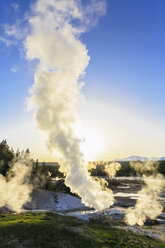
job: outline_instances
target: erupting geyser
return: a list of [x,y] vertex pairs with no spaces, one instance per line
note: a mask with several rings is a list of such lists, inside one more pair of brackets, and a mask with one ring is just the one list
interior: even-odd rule
[[45,131],[48,135],[47,145],[51,149],[55,149],[59,155],[59,161],[61,166],[61,170],[66,172],[66,185],[70,187],[72,192],[76,193],[82,198],[82,202],[89,206],[93,207],[98,210],[103,210],[113,204],[114,200],[111,190],[102,191],[101,186],[96,182],[92,180],[88,174],[86,164],[84,157],[79,147],[80,139],[75,135],[73,125],[76,119],[76,107],[80,97],[81,81],[78,81],[83,75],[89,61],[89,57],[86,47],[80,40],[80,34],[95,24],[98,18],[105,13],[105,1],[95,0],[88,1],[88,5],[83,6],[82,2],[78,0],[38,0],[32,7],[34,11],[32,11],[33,15],[29,19],[29,23],[31,32],[24,41],[24,46],[26,50],[26,59],[31,60],[38,59],[38,66],[35,75],[34,84],[31,89],[31,95],[29,102],[35,109],[35,118],[38,128]]

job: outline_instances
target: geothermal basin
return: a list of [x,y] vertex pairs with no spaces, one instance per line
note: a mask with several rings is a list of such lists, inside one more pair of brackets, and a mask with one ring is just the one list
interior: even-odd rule
[[[145,224],[141,227],[137,225],[131,226],[126,225],[124,220],[126,211],[130,207],[134,207],[138,198],[139,199],[145,196],[138,193],[144,185],[138,177],[138,179],[134,178],[128,180],[128,178],[123,178],[120,181],[117,177],[118,184],[111,187],[114,193],[115,203],[109,208],[103,211],[97,211],[88,207],[81,203],[81,199],[72,195],[58,192],[54,192],[43,190],[38,189],[34,189],[31,195],[31,201],[25,204],[22,211],[24,212],[31,211],[35,212],[44,211],[49,211],[54,212],[61,215],[73,216],[80,219],[85,221],[89,221],[96,220],[102,217],[111,225],[113,225],[117,228],[127,229],[133,232],[141,235],[145,235],[152,238],[159,240],[165,240],[165,201],[164,192],[159,195],[158,200],[163,207],[163,212],[153,220],[147,220]],[[151,202],[148,200],[148,207],[150,207]]]

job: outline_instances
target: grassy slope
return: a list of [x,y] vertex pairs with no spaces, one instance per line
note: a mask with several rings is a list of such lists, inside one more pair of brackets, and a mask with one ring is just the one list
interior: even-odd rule
[[6,248],[7,247],[17,248],[36,247],[44,248],[48,247],[65,248],[86,248],[91,247],[95,248],[100,247],[104,248],[109,247],[128,247],[138,248],[153,247],[153,248],[160,247],[165,247],[163,244],[155,241],[146,237],[138,236],[126,231],[122,230],[114,229],[108,225],[89,223],[81,221],[71,217],[67,217],[59,216],[55,214],[51,213],[29,213],[17,215],[13,214],[4,214],[0,213],[0,247]]

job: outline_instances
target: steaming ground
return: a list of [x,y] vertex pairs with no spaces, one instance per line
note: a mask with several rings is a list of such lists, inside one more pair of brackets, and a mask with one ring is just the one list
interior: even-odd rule
[[[78,209],[86,211],[90,209],[81,203],[81,199],[68,194],[57,192],[57,193],[49,191],[46,191],[38,189],[34,189],[30,196],[32,200],[25,204],[23,208],[29,210],[48,210],[52,211],[54,210],[61,211],[74,211]],[[144,197],[144,195],[138,193],[141,189],[142,188],[141,184],[137,183],[138,184],[129,182],[125,183],[122,182],[119,186],[115,187],[113,187],[114,197],[116,201],[112,207],[107,209],[119,208],[124,209],[124,212],[126,212],[127,208],[135,206],[137,199],[140,199]],[[165,197],[164,199],[165,192],[162,192],[162,193],[159,198],[159,200],[161,203],[163,207],[163,211],[165,211]],[[96,213],[96,212],[100,213],[103,211],[92,210],[92,213]],[[150,207],[153,203],[149,201],[147,207]]]
[[[104,217],[108,222],[113,223],[114,220],[118,221],[122,224],[117,227],[127,229],[131,231],[140,235],[144,235],[159,240],[165,240],[165,235],[164,237],[165,229],[165,190],[161,193],[158,200],[161,204],[163,208],[163,213],[155,217],[155,221],[149,220],[143,225],[145,226],[141,227],[136,225],[130,226],[129,223],[125,227],[125,217],[129,209],[135,206],[137,200],[143,199],[144,195],[139,193],[143,187],[143,184],[139,183],[140,177],[136,182],[136,178],[131,178],[132,180],[128,181],[126,177],[124,182],[123,177],[121,183],[117,186],[112,187],[114,192],[115,204],[109,208],[103,211],[99,211],[92,209],[87,208],[83,203],[82,205],[81,199],[74,196],[63,193],[57,192],[58,193],[36,189],[34,189],[31,195],[31,201],[25,204],[22,211],[40,211],[49,211],[57,213],[61,215],[73,216],[82,220],[88,221],[91,219],[95,219],[100,218],[100,216]],[[152,202],[148,201],[147,205],[147,209],[153,208]],[[143,178],[140,179],[143,180]]]
[[[163,190],[157,200],[161,204],[162,208],[162,213],[155,217],[155,220],[147,220],[143,227],[131,224],[131,227],[127,221],[127,226],[124,224],[127,213],[130,209],[134,210],[134,206],[136,206],[136,202],[143,200],[146,195],[140,193],[144,186],[144,184],[139,183],[144,181],[144,179],[139,177],[137,181],[136,178],[126,178],[122,177],[122,178],[116,180],[120,182],[118,186],[112,186],[114,199],[116,200],[113,206],[110,207],[105,210],[99,211],[87,207],[82,203],[80,198],[68,194],[57,192],[47,191],[39,189],[33,189],[31,193],[28,197],[28,202],[23,205],[19,212],[29,212],[27,211],[37,212],[48,211],[57,213],[61,215],[73,216],[82,220],[88,221],[92,219],[97,219],[101,217],[105,218],[107,222],[111,224],[115,221],[119,222],[116,228],[122,228],[127,229],[133,232],[138,234],[147,236],[159,240],[165,240],[164,234],[165,232],[165,191]],[[147,200],[146,209],[150,209],[153,208],[153,202]],[[6,211],[10,209],[8,202],[6,202],[6,207],[2,209]],[[18,209],[11,208],[11,210],[18,211]]]
[[[70,211],[78,209],[85,210],[90,209],[84,205],[81,201],[81,198],[76,197],[68,194],[57,192],[47,191],[39,189],[33,189],[32,193],[30,194],[29,201],[23,205],[23,209],[32,210],[47,210],[54,211],[52,210],[63,211]],[[126,177],[126,182],[124,182],[122,177],[122,181],[118,187],[114,186],[112,187],[114,194],[115,202],[113,206],[111,208],[117,207],[120,208],[127,210],[128,207],[132,207],[136,205],[136,203],[137,199],[141,199],[146,195],[138,193],[140,192],[143,187],[139,182],[135,183],[136,178],[134,178],[134,182],[129,182]],[[165,189],[161,194],[158,199],[161,203],[163,207],[163,211],[165,211]],[[148,201],[147,207],[151,207],[149,206],[152,205],[152,202]],[[102,211],[93,210],[93,212],[100,212]]]

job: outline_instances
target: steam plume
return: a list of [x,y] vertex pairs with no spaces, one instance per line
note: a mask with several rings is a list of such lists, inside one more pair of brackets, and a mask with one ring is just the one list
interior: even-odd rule
[[25,42],[26,56],[28,60],[38,59],[39,63],[35,75],[34,84],[31,90],[30,104],[36,108],[35,117],[38,127],[43,130],[48,134],[48,139],[47,144],[50,149],[54,149],[58,152],[61,170],[66,172],[66,185],[70,187],[72,191],[82,197],[82,202],[89,206],[93,207],[99,210],[109,207],[113,202],[113,197],[111,191],[102,191],[100,186],[96,182],[91,180],[88,174],[84,157],[79,147],[80,140],[75,136],[73,126],[76,120],[76,107],[79,101],[81,84],[79,80],[82,76],[89,62],[89,58],[87,50],[84,44],[80,41],[79,37],[81,33],[90,28],[89,23],[95,26],[98,17],[105,13],[105,2],[98,0],[88,1],[88,5],[84,7],[80,0],[38,0],[33,8],[34,9],[33,16],[29,20],[31,30],[31,34],[27,36]]
[[[163,208],[161,204],[158,200],[158,198],[165,184],[164,182],[164,178],[161,174],[157,173],[158,163],[153,161],[148,161],[144,163],[139,162],[131,163],[131,166],[135,168],[137,172],[143,174],[143,180],[144,178],[145,185],[138,193],[141,197],[138,199],[134,208],[128,208],[125,218],[126,223],[130,225],[134,225],[137,224],[141,226],[143,225],[146,219],[147,218],[154,219],[162,212]],[[152,173],[154,175],[144,175],[146,174],[150,174]]]
[[144,174],[145,175],[152,175],[150,174],[154,175],[157,174],[158,167],[158,163],[159,162],[155,161],[137,162],[139,161],[135,162],[130,162],[130,166],[134,168],[137,174],[137,176],[140,176]]
[[6,178],[1,175],[0,176],[0,207],[4,206],[8,207],[14,211],[19,212],[21,211],[22,207],[26,202],[30,200],[30,194],[32,190],[32,185],[30,185],[30,179],[32,168],[32,163],[30,159],[23,157],[21,157],[13,166],[8,173],[8,177]]
[[110,163],[105,163],[105,172],[108,174],[109,178],[113,179],[115,176],[117,171],[120,170],[121,166],[121,164],[117,162],[114,162]]
[[100,162],[89,162],[88,165],[88,170],[91,174],[92,170],[96,170],[96,172],[99,167],[100,171],[101,169],[103,173],[104,171],[110,179],[113,179],[115,176],[118,170],[120,170],[121,166],[121,164],[117,162],[110,162],[104,161],[106,162],[102,161],[98,161]]

